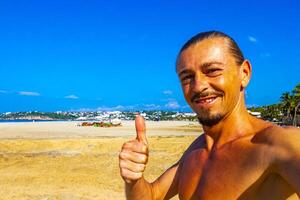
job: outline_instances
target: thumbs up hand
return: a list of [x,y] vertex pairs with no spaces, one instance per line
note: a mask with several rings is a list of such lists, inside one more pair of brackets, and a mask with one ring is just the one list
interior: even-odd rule
[[120,173],[122,177],[126,183],[132,183],[138,180],[143,177],[143,173],[146,167],[146,166],[148,159],[148,144],[146,136],[146,129],[145,122],[142,116],[138,115],[137,114],[135,121],[136,132],[137,134],[136,139],[127,142],[123,144],[121,151],[119,155],[119,161]]
[[136,138],[139,142],[143,142],[145,145],[149,145],[148,144],[146,136],[146,129],[145,122],[143,117],[139,115],[137,115],[135,120],[135,124],[137,136]]

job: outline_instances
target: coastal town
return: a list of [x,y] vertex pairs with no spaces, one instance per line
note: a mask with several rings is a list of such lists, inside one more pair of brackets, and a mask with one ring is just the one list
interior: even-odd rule
[[[142,111],[88,111],[84,112],[68,111],[44,112],[37,111],[19,112],[10,112],[0,113],[0,120],[3,121],[13,122],[16,121],[74,121],[85,122],[96,123],[96,126],[103,126],[100,122],[104,123],[109,123],[112,125],[117,124],[121,124],[122,121],[129,121],[135,119],[136,114],[142,115],[146,120],[153,121],[197,121],[196,113],[192,112],[168,111],[158,110],[154,110],[146,111],[140,110]],[[275,104],[266,106],[248,108],[248,112],[252,115],[262,119],[267,120],[280,125],[292,125],[296,126],[300,124],[300,117],[294,118],[284,109],[283,109],[281,104]]]
[[155,121],[163,121],[168,120],[168,121],[172,120],[181,121],[183,120],[188,121],[196,121],[197,119],[195,113],[189,112],[162,111],[105,111],[83,112],[64,112],[60,111],[54,112],[46,112],[30,111],[28,112],[8,112],[0,114],[0,120],[25,120],[48,121],[56,120],[65,121],[100,121],[105,122],[117,119],[122,120],[134,120],[137,113],[143,116],[146,120]]

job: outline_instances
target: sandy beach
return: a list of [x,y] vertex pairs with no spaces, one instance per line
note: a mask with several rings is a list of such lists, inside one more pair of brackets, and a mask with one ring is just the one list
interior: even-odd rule
[[[81,127],[77,126],[77,122],[52,122],[0,123],[0,199],[11,200],[9,199],[48,200],[72,200],[111,199],[125,199],[124,192],[124,184],[119,175],[118,160],[118,155],[122,144],[126,141],[135,137],[135,129],[133,121],[124,121],[121,127],[112,127],[108,128],[94,127]],[[197,122],[172,122],[147,122],[147,133],[149,141],[150,157],[145,173],[146,180],[152,181],[156,179],[159,175],[180,158],[181,155],[187,147],[195,138],[201,134],[201,128]]]

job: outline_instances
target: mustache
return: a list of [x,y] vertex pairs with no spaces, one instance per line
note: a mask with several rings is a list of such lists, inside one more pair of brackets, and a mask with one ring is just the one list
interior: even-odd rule
[[196,99],[203,98],[209,96],[222,96],[223,94],[224,93],[217,91],[213,91],[213,92],[211,91],[207,91],[209,92],[195,93],[191,98],[191,100],[192,102],[196,100]]

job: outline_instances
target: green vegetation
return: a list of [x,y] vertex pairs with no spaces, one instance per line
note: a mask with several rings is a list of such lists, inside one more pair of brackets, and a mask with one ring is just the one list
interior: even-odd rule
[[280,103],[266,106],[256,107],[249,108],[250,111],[259,112],[261,113],[261,117],[264,119],[272,121],[277,121],[281,122],[286,125],[293,125],[295,126],[300,124],[300,116],[299,118],[300,110],[300,84],[297,84],[295,88],[290,92],[286,92],[282,94],[280,99],[281,99]]
[[70,113],[60,112],[43,112],[32,111],[28,112],[24,112],[8,113],[4,113],[0,114],[0,119],[8,120],[21,119],[29,119],[48,120],[72,120],[77,118],[74,114]]

